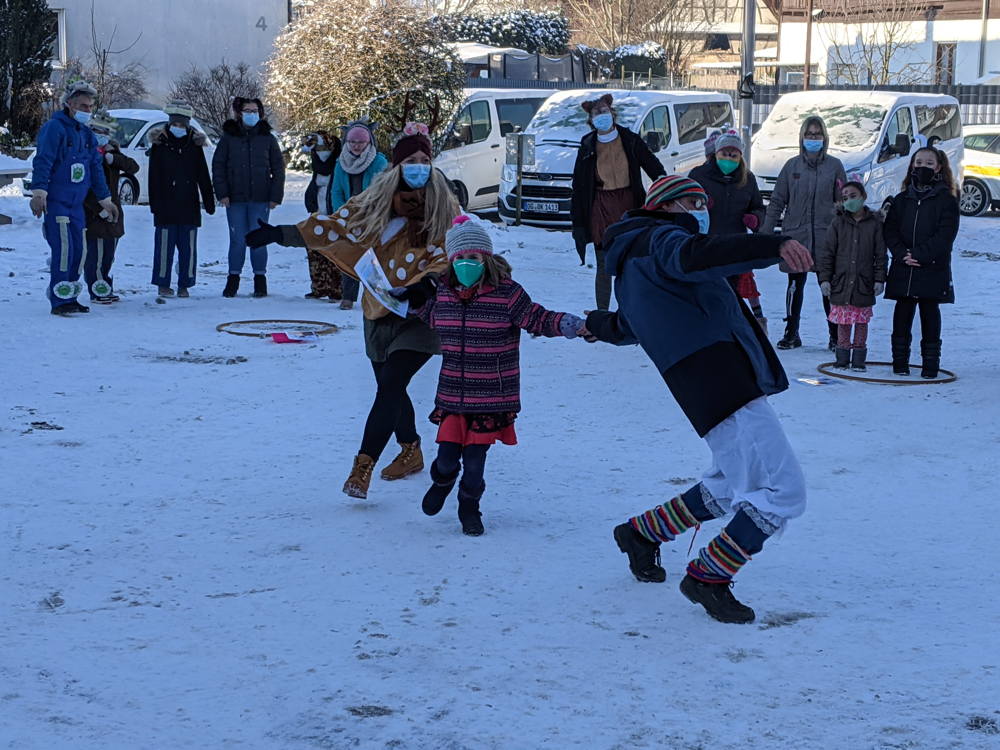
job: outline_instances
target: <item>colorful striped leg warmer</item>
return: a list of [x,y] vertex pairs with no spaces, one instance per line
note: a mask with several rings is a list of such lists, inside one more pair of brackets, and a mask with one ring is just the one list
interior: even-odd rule
[[705,583],[728,583],[751,558],[762,549],[768,535],[757,527],[746,513],[740,510],[721,533],[700,551],[698,556],[688,564],[687,573],[694,578]]
[[649,541],[655,543],[669,542],[690,528],[698,526],[703,522],[719,516],[722,511],[700,483],[682,494],[659,506],[629,519],[633,528]]

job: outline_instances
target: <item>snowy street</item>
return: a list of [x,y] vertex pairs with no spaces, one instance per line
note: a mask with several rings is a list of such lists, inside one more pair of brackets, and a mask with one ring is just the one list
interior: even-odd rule
[[[1000,217],[964,218],[953,259],[957,304],[943,306],[943,367],[959,375],[954,384],[895,387],[836,380],[812,386],[817,364],[832,360],[815,276],[806,291],[801,349],[779,353],[792,385],[772,401],[803,464],[810,492],[808,510],[739,573],[734,593],[758,612],[751,626],[720,625],[678,593],[692,534],[663,549],[666,584],[638,584],[610,536],[614,525],[685,490],[707,469],[709,454],[641,349],[522,337],[522,411],[516,447],[495,446],[488,455],[481,539],[462,536],[453,495],[436,518],[420,513],[429,474],[391,483],[374,478],[367,502],[341,494],[375,390],[364,348],[361,311],[303,298],[309,287],[304,249],[270,247],[267,299],[252,299],[249,261],[238,299],[222,299],[228,238],[224,210],[204,219],[193,296],[158,304],[150,279],[154,230],[147,206],[128,207],[113,277],[122,302],[68,319],[51,316],[45,295],[49,250],[25,200],[7,189],[0,206],[15,222],[0,229],[0,309],[3,313],[0,527],[0,747],[20,750],[216,748],[592,749],[887,750],[1000,747],[1000,603],[996,588],[1000,388],[996,299],[1000,281]],[[580,267],[569,233],[494,226],[494,243],[530,295],[548,308],[578,313],[593,307],[594,270]],[[215,331],[223,321],[303,318],[334,323],[341,331],[312,343],[285,345]],[[430,414],[440,359],[434,358],[410,387],[428,465],[435,452]],[[781,333],[786,278],[775,267],[757,275],[773,342]],[[892,303],[880,299],[870,328],[870,361],[888,361]],[[296,175],[271,223],[294,223],[304,218],[302,175]],[[691,556],[718,531],[717,521],[700,529]],[[391,443],[378,469],[397,453]]]

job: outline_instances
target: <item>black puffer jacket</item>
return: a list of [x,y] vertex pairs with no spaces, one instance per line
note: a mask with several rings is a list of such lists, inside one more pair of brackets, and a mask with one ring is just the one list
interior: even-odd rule
[[189,127],[188,134],[178,139],[165,128],[160,128],[150,132],[149,171],[148,182],[149,202],[156,226],[179,225],[201,227],[201,201],[209,215],[215,212],[215,202],[204,149],[206,138],[204,134]]
[[[333,176],[338,159],[342,151],[342,144],[339,138],[331,137],[332,143],[329,144],[331,152],[330,156],[324,161],[318,157],[315,148],[311,152],[312,179],[305,192],[304,199],[306,210],[310,213],[320,212],[326,214],[332,214],[330,196],[333,184]],[[326,187],[325,194],[326,198],[325,205],[320,207],[318,198],[320,191],[317,179],[321,176],[329,178]]]
[[[884,237],[892,257],[885,293],[886,298],[896,300],[908,297],[953,303],[955,299],[950,265],[953,244],[958,232],[960,215],[958,200],[946,184],[938,183],[922,194],[911,187],[894,198],[884,224]],[[904,257],[908,252],[921,266],[916,267],[905,264]]]
[[714,159],[692,169],[688,176],[703,187],[709,198],[708,206],[710,215],[710,235],[731,234],[745,234],[748,228],[743,221],[744,214],[751,214],[756,217],[758,228],[764,221],[765,207],[757,185],[756,177],[748,170],[746,182],[742,186],[738,184],[739,176],[738,172],[728,175],[722,172]]
[[285,171],[284,160],[278,143],[267,120],[262,120],[252,128],[247,128],[235,120],[227,120],[223,127],[223,134],[217,146],[212,162],[212,178],[216,196],[220,201],[227,198],[234,203],[249,202],[281,204],[283,198]]
[[[597,131],[592,131],[582,138],[574,168],[572,187],[571,214],[574,238],[581,242],[588,243],[593,241],[591,234],[591,213],[595,197],[596,185],[597,155],[596,149]],[[616,125],[629,165],[630,186],[634,195],[634,208],[640,208],[645,204],[646,194],[642,181],[641,170],[645,172],[652,181],[666,174],[662,164],[637,134],[622,126]]]

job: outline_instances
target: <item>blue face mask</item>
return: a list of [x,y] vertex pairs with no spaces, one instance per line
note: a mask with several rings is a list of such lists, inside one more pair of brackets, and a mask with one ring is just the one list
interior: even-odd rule
[[79,123],[83,125],[87,125],[90,121],[92,116],[90,112],[76,111],[73,114],[74,119]]
[[699,233],[704,234],[708,233],[710,226],[710,215],[707,208],[693,210],[683,209],[697,220],[699,229]]
[[605,132],[610,131],[613,126],[614,122],[612,114],[608,113],[603,113],[593,117],[592,122],[598,131]]
[[431,165],[427,164],[402,164],[402,175],[404,180],[411,188],[416,189],[424,187],[428,181],[431,173]]
[[99,146],[103,147],[108,145],[110,141],[110,136],[101,134],[97,134],[96,139]]
[[822,150],[824,142],[822,139],[803,139],[803,146],[808,153],[817,153]]
[[251,128],[257,125],[260,121],[260,117],[258,113],[242,113],[242,119],[244,124],[247,128]]
[[171,134],[175,137],[179,139],[185,137],[187,134],[187,129],[181,127],[171,126],[169,129]]

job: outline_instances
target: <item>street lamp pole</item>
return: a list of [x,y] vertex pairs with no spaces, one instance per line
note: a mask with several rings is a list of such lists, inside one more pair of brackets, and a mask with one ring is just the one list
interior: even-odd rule
[[805,60],[803,82],[803,90],[809,90],[811,79],[811,52],[812,34],[813,12],[814,0],[808,0],[806,30],[805,53]]

